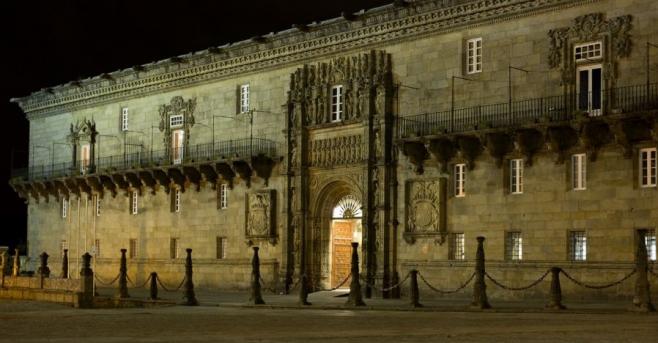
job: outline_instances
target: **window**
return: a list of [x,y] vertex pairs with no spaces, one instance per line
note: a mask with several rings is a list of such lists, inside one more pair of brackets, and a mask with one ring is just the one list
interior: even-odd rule
[[585,261],[587,253],[587,239],[585,231],[570,231],[569,234],[569,260],[574,261]]
[[640,150],[639,168],[640,172],[639,178],[641,187],[656,187],[657,183],[657,148],[647,148]]
[[510,192],[513,194],[523,194],[523,159],[514,159],[510,161]]
[[96,216],[99,217],[101,213],[101,201],[100,196],[101,195],[97,194],[95,196],[95,208]]
[[174,192],[172,199],[173,203],[172,205],[173,211],[177,213],[180,212],[181,208],[181,191],[178,189],[177,188]]
[[182,115],[174,115],[170,116],[170,127],[174,128],[175,127],[179,127],[183,125],[184,123],[184,116]]
[[648,258],[650,261],[654,261],[655,262],[657,260],[656,231],[655,229],[646,229],[645,232],[645,242]]
[[505,259],[508,260],[515,261],[522,260],[522,246],[523,242],[522,239],[521,232],[506,232],[505,243]]
[[65,255],[65,250],[67,253],[68,249],[68,244],[67,240],[61,240],[60,245],[60,258],[63,259]]
[[589,114],[589,116],[598,116],[602,114],[603,85],[603,81],[602,64],[597,64],[595,65],[590,64],[582,66],[578,66],[577,71],[577,81],[576,79],[578,95],[578,109]]
[[62,218],[66,218],[68,213],[69,201],[68,199],[64,198],[62,198],[61,201],[61,214]]
[[131,194],[131,199],[130,204],[131,214],[135,215],[138,214],[138,192],[136,191],[132,191]]
[[178,238],[171,238],[170,241],[170,257],[171,259],[175,259],[179,258],[178,251]]
[[587,61],[597,60],[602,58],[602,42],[595,42],[591,43],[577,45],[574,47],[575,57],[576,62],[580,62]]
[[128,131],[128,116],[129,112],[128,108],[122,108],[121,111],[121,131]]
[[334,122],[341,121],[343,112],[343,88],[342,84],[337,86],[333,86],[331,92],[331,121]]
[[100,257],[100,241],[99,239],[95,239],[93,249],[93,256],[96,258]]
[[225,259],[226,257],[227,239],[224,237],[217,237],[216,240],[216,258],[219,259]]
[[573,154],[572,157],[572,167],[571,165],[572,173],[571,177],[572,179],[572,190],[586,190],[586,154]]
[[181,164],[183,160],[184,154],[184,143],[185,135],[184,130],[176,130],[172,132],[172,159],[174,164]]
[[220,183],[219,194],[219,207],[220,209],[224,209],[228,208],[228,186],[226,183],[222,183],[221,185]]
[[465,250],[464,246],[465,242],[463,233],[452,233],[450,238],[449,245],[449,260],[465,260]]
[[137,258],[138,254],[137,248],[138,249],[137,239],[130,239],[129,242],[129,247],[128,256],[130,259],[134,259]]
[[455,197],[463,197],[466,195],[465,190],[466,164],[456,164],[454,167],[454,179]]
[[240,86],[240,90],[239,105],[240,113],[248,113],[250,110],[250,88],[249,84],[245,84]]
[[469,74],[478,73],[482,71],[482,38],[475,38],[467,41],[467,52],[466,56],[467,60],[467,73]]
[[90,144],[85,144],[81,146],[80,155],[80,168],[81,174],[85,174],[88,170],[90,163]]

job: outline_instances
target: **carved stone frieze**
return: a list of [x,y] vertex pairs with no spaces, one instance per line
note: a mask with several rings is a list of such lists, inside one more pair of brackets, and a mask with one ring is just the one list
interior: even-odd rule
[[269,240],[273,245],[276,241],[276,223],[275,219],[276,207],[276,195],[275,190],[263,190],[249,193],[246,195],[245,213],[245,237],[251,244],[255,240]]
[[341,136],[324,139],[315,140],[310,142],[310,162],[311,166],[320,167],[329,167],[337,165],[355,164],[361,162],[365,159],[363,147],[362,135],[353,135],[351,136]]
[[443,243],[446,233],[446,178],[439,179],[413,180],[406,182],[405,203],[406,223],[404,237],[408,243],[413,244],[418,237],[434,237],[438,243]]

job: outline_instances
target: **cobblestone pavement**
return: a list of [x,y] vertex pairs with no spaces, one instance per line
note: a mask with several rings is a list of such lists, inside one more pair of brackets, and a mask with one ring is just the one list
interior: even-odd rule
[[623,312],[611,313],[539,313],[461,312],[373,311],[306,309],[284,309],[227,307],[204,305],[196,307],[168,306],[148,308],[83,310],[52,304],[0,300],[0,342],[261,342],[433,342],[656,342],[658,335],[658,316]]

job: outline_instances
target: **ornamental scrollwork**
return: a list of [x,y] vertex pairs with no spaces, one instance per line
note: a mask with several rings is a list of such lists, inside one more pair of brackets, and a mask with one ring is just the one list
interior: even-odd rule
[[430,180],[424,180],[408,181],[406,185],[406,224],[404,237],[407,242],[412,243],[419,237],[427,237],[436,236],[439,243],[443,243],[443,239],[446,231],[446,225],[445,200],[446,186],[445,179],[432,179]]
[[275,208],[275,190],[265,190],[247,194],[246,199],[246,208],[245,213],[246,217],[245,224],[245,235],[247,240],[251,241],[261,239],[270,240],[270,242],[275,242]]

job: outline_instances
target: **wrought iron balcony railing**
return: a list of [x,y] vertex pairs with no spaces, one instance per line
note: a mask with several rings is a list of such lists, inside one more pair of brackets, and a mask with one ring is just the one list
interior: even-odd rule
[[658,84],[651,84],[613,88],[593,93],[577,93],[530,99],[505,103],[478,106],[404,117],[400,118],[398,124],[398,138],[417,137],[450,133],[457,133],[482,129],[510,127],[542,122],[555,122],[572,120],[582,116],[599,116],[614,113],[624,113],[645,110],[658,109]]
[[276,143],[270,140],[259,138],[245,138],[247,139],[229,140],[191,146],[179,151],[169,150],[145,151],[143,150],[117,155],[96,158],[93,163],[80,161],[45,164],[32,166],[31,168],[20,168],[12,170],[12,178],[19,177],[31,181],[35,180],[87,175],[134,169],[165,166],[190,164],[217,161],[237,158],[247,159],[253,156],[262,155],[272,158],[276,158]]

